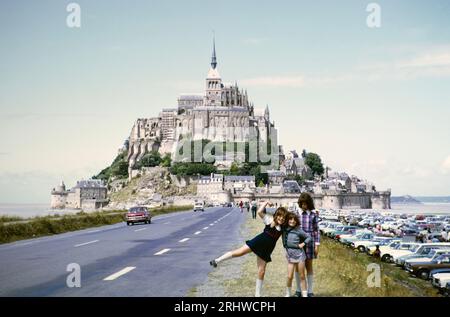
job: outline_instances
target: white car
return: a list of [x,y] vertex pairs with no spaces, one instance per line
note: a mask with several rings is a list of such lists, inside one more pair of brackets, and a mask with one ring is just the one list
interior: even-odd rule
[[401,242],[400,244],[395,247],[395,249],[389,248],[388,249],[380,248],[380,256],[382,261],[389,262],[393,261],[393,259],[395,259],[400,256],[412,253],[411,249],[413,249],[419,243]]
[[368,251],[370,247],[374,246],[376,250],[376,245],[378,245],[383,242],[381,241],[384,240],[391,240],[390,238],[380,237],[375,237],[369,240],[362,240],[354,241],[352,244],[353,247],[361,252],[366,252]]
[[448,249],[436,249],[429,255],[431,256],[423,257],[419,257],[410,258],[405,260],[405,267],[406,265],[407,264],[414,264],[420,262],[432,262],[443,254],[449,254],[450,252],[450,250]]
[[391,226],[395,225],[396,223],[394,222],[389,221],[385,222],[381,224],[381,228],[384,230],[390,230]]
[[330,232],[335,230],[337,226],[343,226],[342,223],[338,222],[331,222],[333,223],[329,223],[327,227],[322,230],[322,233],[325,234],[329,233]]
[[205,205],[203,201],[196,201],[194,204],[194,206],[193,211],[196,212],[198,210],[202,211],[203,213]]
[[434,273],[432,277],[432,284],[436,287],[440,289],[442,289],[446,288],[447,283],[449,283],[450,281],[450,273]]

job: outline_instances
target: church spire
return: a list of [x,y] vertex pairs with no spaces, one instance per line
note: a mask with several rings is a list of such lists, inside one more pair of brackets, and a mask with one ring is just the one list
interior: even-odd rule
[[214,70],[216,68],[217,64],[216,56],[215,45],[215,35],[213,38],[213,49],[211,62],[211,66]]

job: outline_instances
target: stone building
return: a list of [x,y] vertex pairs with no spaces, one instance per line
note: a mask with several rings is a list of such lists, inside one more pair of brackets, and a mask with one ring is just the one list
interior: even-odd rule
[[66,186],[63,182],[51,191],[51,208],[56,209],[84,209],[88,210],[101,208],[107,205],[109,201],[107,198],[107,188],[101,180],[94,180],[86,180],[78,181],[75,187],[71,188],[70,190],[66,190]]
[[247,189],[248,190],[254,191],[256,187],[255,180],[255,176],[225,176],[224,179],[224,186],[225,190],[228,190],[233,194],[240,192]]
[[230,196],[230,191],[224,188],[224,176],[221,174],[212,174],[209,176],[202,176],[199,180],[197,184],[197,196],[200,197],[209,202],[213,202],[226,203],[231,201]]

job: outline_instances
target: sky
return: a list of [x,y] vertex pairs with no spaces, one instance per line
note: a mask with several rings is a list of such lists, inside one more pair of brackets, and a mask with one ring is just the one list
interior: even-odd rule
[[[248,91],[249,98],[258,107],[269,105],[271,118],[278,129],[279,141],[286,150],[295,149],[318,153],[325,164],[335,171],[345,171],[373,182],[381,190],[390,188],[393,195],[450,195],[450,1],[362,1],[252,1],[137,1],[97,0],[81,1],[0,1],[0,203],[46,203],[50,201],[50,190],[63,180],[71,188],[77,180],[89,178],[111,163],[130,132],[135,119],[156,116],[163,107],[175,107],[179,93],[204,92],[205,80],[209,67],[214,31],[219,72],[225,82],[235,82]],[[79,29],[67,26],[67,5],[76,2],[81,9]],[[380,27],[369,27],[367,5],[377,3],[380,9]]]

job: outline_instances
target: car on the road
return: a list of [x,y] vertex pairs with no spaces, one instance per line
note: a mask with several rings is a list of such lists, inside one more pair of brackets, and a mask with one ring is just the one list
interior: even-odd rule
[[135,207],[131,207],[127,212],[125,216],[125,219],[127,223],[127,225],[134,225],[134,223],[142,223],[149,224],[151,223],[152,215],[148,208],[141,206],[137,206]]
[[421,278],[426,280],[430,277],[430,273],[433,269],[444,268],[450,268],[450,254],[443,254],[438,257],[430,261],[417,262],[411,263],[406,261],[405,269],[411,273]]
[[205,203],[202,201],[196,201],[195,200],[194,205],[193,211],[195,212],[199,210],[203,212],[205,207]]

